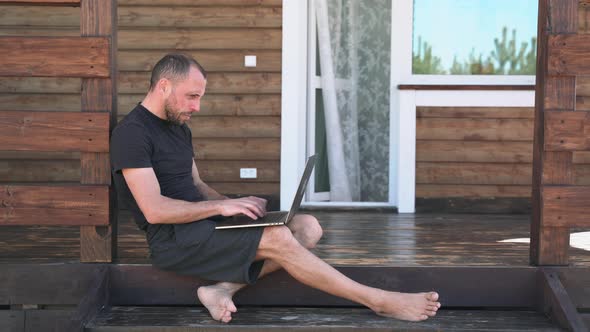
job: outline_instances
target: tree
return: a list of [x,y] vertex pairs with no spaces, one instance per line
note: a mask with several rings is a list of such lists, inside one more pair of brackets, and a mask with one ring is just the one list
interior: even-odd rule
[[413,54],[412,71],[415,74],[447,74],[442,67],[440,57],[434,56],[432,54],[432,47],[425,40],[423,43],[421,37],[418,37],[418,50],[417,54]]

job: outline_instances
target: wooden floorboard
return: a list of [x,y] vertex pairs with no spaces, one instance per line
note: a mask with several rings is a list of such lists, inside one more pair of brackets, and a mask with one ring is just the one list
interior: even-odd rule
[[[505,243],[497,241],[516,238],[529,238],[530,216],[524,215],[419,214],[403,214],[361,211],[334,212],[308,211],[318,218],[324,230],[324,235],[314,252],[332,265],[377,266],[529,266],[529,243]],[[10,263],[75,262],[79,261],[79,229],[75,227],[26,227],[4,226],[0,228],[0,263]],[[148,250],[144,235],[137,227],[128,213],[122,213],[119,219],[118,258],[117,263],[149,264]],[[590,251],[570,248],[570,265],[576,267],[590,267]]]
[[150,331],[197,331],[201,332],[210,331],[244,330],[277,331],[283,332],[298,331],[442,331],[560,331],[545,316],[532,311],[451,310],[441,310],[435,318],[422,322],[405,322],[376,315],[368,309],[356,308],[303,308],[241,307],[230,324],[224,324],[213,321],[205,309],[200,307],[114,307],[101,314],[87,326],[87,331],[97,332]]

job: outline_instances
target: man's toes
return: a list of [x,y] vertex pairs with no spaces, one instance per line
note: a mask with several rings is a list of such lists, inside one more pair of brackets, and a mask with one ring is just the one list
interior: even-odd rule
[[428,305],[426,308],[426,310],[433,311],[437,311],[439,307],[435,305]]
[[422,321],[428,319],[428,316],[425,314],[421,314],[419,320]]
[[429,301],[436,302],[438,300],[439,296],[439,294],[435,292],[429,292],[426,297]]
[[436,311],[432,310],[426,310],[426,315],[430,317],[434,317],[436,315]]

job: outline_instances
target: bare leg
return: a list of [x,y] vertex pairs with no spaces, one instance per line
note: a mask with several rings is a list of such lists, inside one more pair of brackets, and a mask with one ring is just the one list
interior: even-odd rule
[[[209,311],[213,319],[227,323],[231,320],[231,314],[237,311],[232,299],[234,294],[239,290],[246,286],[246,284],[242,284],[227,282],[220,282],[214,285],[198,287],[197,293],[199,300]],[[314,247],[322,236],[322,232],[321,227],[315,218],[309,215],[296,215],[289,224],[289,228],[292,233],[294,238],[304,247],[310,249]],[[267,258],[259,276],[260,278],[281,268],[279,264]]]
[[337,296],[365,305],[380,315],[404,320],[415,321],[425,320],[430,316],[434,316],[440,305],[438,301],[438,294],[434,292],[413,294],[392,292],[366,286],[352,280],[341,273],[314,255],[295,240],[290,231],[284,227],[265,228],[259,247],[257,258],[273,260],[286,270],[289,274],[299,281],[307,285]]

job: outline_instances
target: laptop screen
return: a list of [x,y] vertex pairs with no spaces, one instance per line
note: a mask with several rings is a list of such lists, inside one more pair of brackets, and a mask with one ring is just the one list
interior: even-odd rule
[[304,172],[302,176],[295,196],[293,201],[292,206],[286,219],[287,224],[291,220],[299,208],[307,186],[307,184],[314,166],[315,165],[316,155],[313,155],[308,158]]

